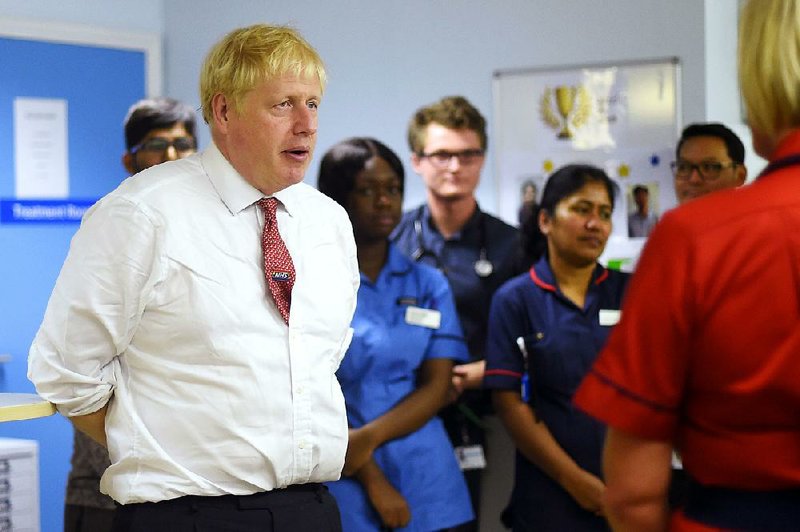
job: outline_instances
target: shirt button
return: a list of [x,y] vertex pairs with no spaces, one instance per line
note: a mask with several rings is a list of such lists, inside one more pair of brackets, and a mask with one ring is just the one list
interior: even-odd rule
[[306,443],[304,442],[300,442],[298,446],[300,450],[301,449],[305,449],[306,447]]
[[300,395],[304,394],[305,390],[306,389],[302,386],[298,386],[297,389],[297,394]]

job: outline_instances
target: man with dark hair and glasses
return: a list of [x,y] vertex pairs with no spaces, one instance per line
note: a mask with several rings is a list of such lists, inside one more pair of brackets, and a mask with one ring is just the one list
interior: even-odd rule
[[128,173],[133,174],[160,163],[185,157],[195,152],[197,147],[195,114],[193,109],[182,102],[169,98],[153,98],[140,100],[131,106],[124,121],[126,151],[123,155],[122,162]]
[[[133,174],[160,163],[185,157],[196,152],[195,130],[196,126],[194,111],[188,105],[170,98],[152,98],[138,101],[130,107],[124,121],[126,150],[122,158],[123,165],[129,173]],[[65,505],[64,532],[102,532],[111,530],[116,505],[110,497],[100,492],[99,486],[101,477],[110,464],[108,450],[82,432],[75,429],[71,469],[68,476]]]
[[744,163],[745,149],[743,144],[736,134],[724,125],[717,123],[695,123],[684,128],[676,149],[676,160],[672,165],[677,200],[681,204],[689,200],[716,191],[740,186],[746,181],[747,171]]
[[408,134],[412,169],[423,178],[427,193],[426,203],[406,213],[393,233],[392,239],[401,251],[414,259],[434,266],[443,271],[450,283],[470,353],[471,362],[453,367],[452,398],[460,397],[453,405],[442,411],[441,415],[453,444],[460,448],[458,453],[470,489],[473,506],[477,515],[480,507],[480,479],[484,462],[483,451],[484,437],[481,416],[488,411],[488,396],[480,390],[482,384],[488,311],[492,295],[499,286],[515,274],[518,242],[517,230],[479,208],[475,195],[484,163],[487,146],[486,121],[479,111],[463,96],[451,96],[417,110],[409,123]]

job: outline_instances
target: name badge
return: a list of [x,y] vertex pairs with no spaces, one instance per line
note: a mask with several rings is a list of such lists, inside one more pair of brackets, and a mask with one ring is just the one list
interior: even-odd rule
[[271,277],[273,281],[282,282],[286,282],[290,280],[290,273],[288,272],[275,271],[271,273]]
[[466,446],[459,446],[454,448],[454,451],[461,470],[467,470],[484,469],[486,466],[486,461],[482,445],[468,445]]
[[621,311],[614,309],[599,309],[599,324],[602,326],[611,326],[615,325],[619,322],[621,315]]
[[440,311],[430,309],[426,309],[413,306],[406,307],[405,318],[406,323],[433,329],[439,329],[441,322],[441,315]]

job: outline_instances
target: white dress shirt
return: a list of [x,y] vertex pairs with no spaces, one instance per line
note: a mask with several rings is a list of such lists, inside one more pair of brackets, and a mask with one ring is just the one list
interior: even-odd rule
[[101,490],[121,503],[167,500],[185,495],[247,494],[302,483],[339,479],[347,444],[348,432],[343,397],[334,374],[348,346],[359,278],[352,228],[344,209],[303,182],[278,192],[278,226],[296,268],[289,326],[283,321],[266,286],[261,246],[263,215],[255,204],[263,195],[243,179],[213,145],[200,155],[159,165],[130,178],[88,211],[74,239],[30,352],[28,375],[39,393],[67,416],[89,414],[110,401],[105,427],[112,464],[101,480]]

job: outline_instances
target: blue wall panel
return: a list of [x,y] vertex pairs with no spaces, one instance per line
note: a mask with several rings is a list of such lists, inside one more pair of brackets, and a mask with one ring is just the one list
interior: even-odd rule
[[[13,199],[15,191],[14,174],[13,102],[15,97],[67,99],[68,120],[69,196],[77,199],[99,198],[117,186],[126,175],[120,160],[124,147],[122,123],[129,106],[145,95],[145,53],[138,51],[0,37],[0,198]],[[0,225],[0,353],[12,354],[12,361],[0,366],[0,392],[33,392],[33,386],[26,378],[28,349],[41,321],[46,304],[77,224]],[[45,419],[0,424],[0,437],[34,438],[40,442],[41,529],[48,532],[62,530],[64,493],[72,445],[72,429],[68,421],[57,415]]]

